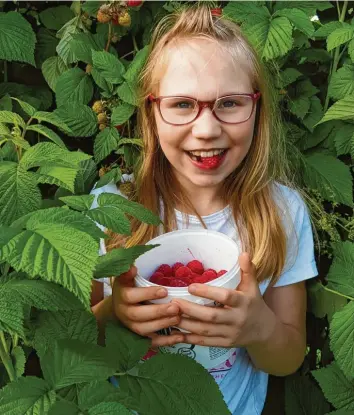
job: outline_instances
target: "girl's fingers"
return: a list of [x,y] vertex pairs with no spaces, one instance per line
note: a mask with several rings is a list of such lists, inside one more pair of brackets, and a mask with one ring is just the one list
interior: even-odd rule
[[224,337],[207,337],[200,335],[190,333],[185,333],[183,343],[212,347],[223,347],[228,348],[232,347],[230,340]]
[[177,300],[173,299],[171,303],[178,305],[182,315],[186,315],[195,319],[206,322],[221,324],[227,324],[231,322],[230,310],[226,308],[216,307],[208,307],[201,305],[195,304],[189,301],[179,299]]
[[203,336],[210,337],[227,337],[229,330],[230,332],[230,327],[226,325],[222,324],[216,324],[203,322],[188,318],[182,318],[178,326],[178,327],[191,333],[196,334]]
[[212,300],[224,305],[232,307],[235,307],[239,305],[243,298],[243,293],[238,292],[235,290],[217,287],[209,286],[205,284],[196,284],[196,283],[189,286],[189,292],[194,295]]
[[117,292],[118,298],[118,302],[120,302],[133,305],[141,302],[153,300],[162,298],[167,296],[167,289],[160,287],[128,287],[120,286]]
[[178,325],[181,317],[175,316],[173,317],[168,317],[161,319],[146,322],[140,323],[142,322],[131,322],[129,328],[136,333],[142,336],[146,336],[151,333],[173,326]]
[[133,306],[127,308],[125,313],[127,318],[133,321],[144,322],[154,320],[161,318],[175,316],[179,314],[179,307],[175,304],[168,303],[168,304]]
[[152,342],[151,347],[153,348],[165,346],[172,346],[172,345],[184,342],[184,338],[182,334],[159,335],[158,335],[154,333],[153,334],[148,336],[152,338]]

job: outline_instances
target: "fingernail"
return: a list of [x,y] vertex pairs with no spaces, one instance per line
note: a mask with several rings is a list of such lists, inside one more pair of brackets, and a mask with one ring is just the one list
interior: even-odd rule
[[170,305],[167,309],[168,314],[174,314],[178,313],[178,308],[174,305]]
[[167,295],[167,291],[164,289],[160,289],[157,291],[157,295],[160,297],[165,297]]
[[183,342],[183,337],[177,337],[176,340],[176,342],[180,343]]
[[195,285],[191,285],[187,288],[189,288],[189,292],[194,293],[196,292],[197,288]]

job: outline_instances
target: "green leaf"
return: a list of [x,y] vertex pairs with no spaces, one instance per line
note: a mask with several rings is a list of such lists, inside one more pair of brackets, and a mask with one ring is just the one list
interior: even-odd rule
[[352,191],[352,180],[349,168],[342,162],[334,157],[324,154],[316,153],[306,157],[305,162],[303,175],[306,185],[311,188],[319,191],[321,195],[325,200],[343,203],[349,206],[353,206]]
[[80,17],[81,16],[77,16],[72,19],[66,22],[64,26],[57,32],[56,36],[61,39],[59,43],[56,48],[57,53],[63,60],[66,65],[68,65],[76,61],[75,53],[71,46],[71,42],[72,42],[75,35],[79,34],[83,31],[84,33],[88,31]]
[[327,400],[337,409],[343,409],[354,410],[354,394],[353,396],[354,381],[349,381],[341,371],[336,363],[332,363],[326,367],[312,372],[313,375],[319,384]]
[[331,320],[335,312],[343,308],[343,306],[347,304],[347,300],[343,296],[330,292],[325,289],[321,283],[317,282],[311,284],[308,288],[308,293],[311,306],[310,310],[313,315],[318,318],[323,318],[327,316],[329,320]]
[[133,413],[125,407],[125,406],[120,403],[116,402],[102,402],[89,409],[88,414],[89,415],[118,415],[116,414],[123,415],[130,415]]
[[72,10],[67,6],[62,5],[57,7],[48,8],[42,11],[39,15],[40,19],[44,26],[49,29],[58,30],[69,20],[73,18],[74,14]]
[[323,108],[321,102],[319,98],[313,95],[310,99],[310,108],[308,112],[302,121],[305,126],[312,132],[313,132],[316,124],[322,119],[323,115]]
[[98,181],[95,185],[95,187],[96,189],[101,187],[111,182],[115,183],[119,182],[122,176],[122,173],[119,167],[116,167],[111,170],[103,175]]
[[79,68],[73,68],[66,71],[60,75],[57,81],[56,88],[56,98],[57,106],[59,107],[68,103],[87,104],[91,100],[93,93],[93,87],[92,82],[90,78],[84,71]]
[[86,1],[86,2],[82,4],[82,10],[92,16],[96,17],[98,11],[102,3],[100,2],[102,1],[89,0],[91,1]]
[[354,27],[350,25],[346,25],[345,27],[339,28],[334,30],[327,38],[327,50],[330,51],[338,46],[339,46],[349,41],[353,38],[354,34]]
[[66,133],[70,133],[71,131],[70,129],[63,120],[54,113],[39,111],[33,115],[33,118],[38,120],[42,122],[43,121],[51,124],[57,127]]
[[0,413],[3,415],[13,415],[26,414],[31,415],[48,413],[49,409],[54,403],[57,395],[51,389],[47,382],[42,379],[31,376],[20,378],[12,382],[0,390]]
[[259,19],[266,20],[270,18],[270,14],[267,8],[263,5],[261,6],[255,2],[243,3],[245,2],[229,2],[223,9],[223,14],[227,17],[233,20],[237,23],[243,23],[244,21],[251,20],[255,18]]
[[140,221],[149,224],[157,226],[162,223],[159,217],[139,203],[127,200],[126,198],[117,194],[105,193],[101,193],[98,198],[98,202],[99,206],[110,206],[119,208],[122,211],[136,218]]
[[104,255],[99,257],[94,273],[94,278],[102,278],[114,276],[118,276],[128,271],[138,257],[146,252],[147,252],[158,245],[146,245],[138,246],[140,245],[129,248],[120,248],[114,249],[108,252]]
[[55,312],[45,311],[40,313],[36,325],[34,345],[36,349],[40,351],[40,357],[45,353],[47,349],[52,347],[54,341],[61,339],[76,339],[88,344],[97,345],[97,325],[96,320],[93,314],[86,311],[72,310],[74,311],[63,311]]
[[117,57],[110,53],[105,51],[98,51],[92,50],[93,67],[100,71],[103,77],[109,82],[113,84],[119,84],[124,81],[123,74],[125,72],[125,68],[123,64],[119,60]]
[[12,98],[12,99],[19,103],[20,107],[22,108],[25,113],[31,117],[35,114],[37,110],[31,105],[26,102],[20,100],[20,99],[13,97]]
[[335,30],[339,28],[342,28],[348,24],[340,22],[338,20],[336,21],[332,21],[325,24],[315,31],[314,36],[314,37],[319,38],[326,38]]
[[0,111],[0,122],[3,123],[8,124],[6,123],[14,124],[23,128],[24,128],[26,124],[25,123],[23,119],[17,114],[9,111]]
[[300,50],[299,53],[299,57],[302,59],[306,59],[305,61],[312,63],[319,63],[317,62],[323,63],[327,62],[331,60],[331,56],[326,50],[322,49],[318,49],[311,47],[310,49],[306,50]]
[[102,39],[90,33],[80,33],[78,34],[74,34],[70,43],[70,48],[74,55],[73,61],[81,61],[92,65],[92,50],[99,51],[105,48],[105,43],[101,44],[100,40]]
[[311,105],[311,101],[308,97],[304,97],[300,96],[301,97],[296,97],[288,101],[288,108],[290,112],[298,117],[298,118],[303,119],[305,118],[306,114],[308,114]]
[[138,102],[138,100],[136,92],[134,85],[126,81],[121,85],[117,88],[117,92],[120,99],[126,103],[131,104],[129,105],[137,106]]
[[[15,302],[6,298],[5,296],[0,299],[0,330],[2,331],[19,335],[21,337],[25,337],[23,324],[24,322],[24,313],[23,306],[19,302]],[[0,405],[1,408],[1,402]]]
[[139,78],[140,73],[146,61],[148,54],[149,50],[149,46],[148,45],[144,47],[145,48],[139,50],[130,64],[125,74],[123,75],[125,79],[126,80],[131,83],[134,84]]
[[[138,373],[135,375],[128,374],[121,377],[119,382],[120,388],[132,398],[132,409],[143,415],[150,413],[159,414],[169,413],[170,409],[174,407],[174,415],[196,414],[211,415],[230,415],[219,388],[214,380],[203,367],[188,357],[181,355],[158,354],[144,363],[138,366]],[[144,390],[143,395],[140,391]],[[204,399],[207,395],[208,399]]]
[[342,123],[335,131],[335,135],[334,137],[336,150],[338,156],[345,154],[350,154],[352,151],[352,149],[354,141],[354,128],[353,124],[347,123]]
[[37,68],[41,68],[43,63],[50,57],[56,56],[56,48],[60,40],[56,38],[53,32],[43,27],[40,27],[37,33],[37,43],[35,52],[35,56],[36,64]]
[[54,405],[50,408],[48,415],[64,415],[62,414],[69,415],[79,415],[83,413],[80,410],[77,406],[77,405],[72,402],[63,400],[59,400],[61,401],[56,401]]
[[276,12],[274,16],[279,16],[286,17],[293,24],[295,28],[302,32],[309,37],[312,37],[314,33],[314,28],[312,23],[310,19],[305,12],[299,9],[293,8],[287,8]]
[[114,206],[105,206],[92,209],[86,213],[89,218],[108,229],[112,230],[114,232],[124,235],[131,235],[131,230],[130,221],[126,218],[124,214],[118,207]]
[[30,212],[35,211],[40,208],[41,200],[41,194],[36,182],[36,175],[32,172],[28,172],[21,166],[16,163],[8,162],[2,162],[0,168],[0,201],[1,223],[6,225],[11,223],[16,219]]
[[299,77],[303,76],[303,74],[296,69],[294,68],[286,68],[280,73],[281,83],[281,87],[283,87],[283,88],[296,81]]
[[45,79],[51,89],[55,92],[56,90],[56,85],[57,81],[61,74],[68,70],[68,67],[60,57],[61,56],[51,56],[43,62],[42,67],[42,72]]
[[121,138],[119,142],[119,146],[126,145],[124,144],[129,144],[137,146],[141,148],[143,148],[143,143],[142,139],[132,138],[133,139],[125,138]]
[[18,61],[28,63],[35,66],[34,55],[36,37],[29,22],[19,13],[14,11],[0,14],[0,59],[8,61]]
[[349,95],[344,98],[338,101],[331,106],[325,114],[320,123],[326,122],[326,121],[339,119],[346,120],[354,120],[354,95]]
[[11,113],[12,109],[12,103],[11,98],[9,94],[5,94],[0,100],[0,110],[10,111]]
[[67,150],[67,148],[65,144],[59,136],[52,130],[45,126],[40,124],[35,124],[37,125],[31,125],[27,127],[27,131],[33,131],[46,137],[54,143],[60,147],[66,150]]
[[352,274],[353,274],[354,260],[354,247],[353,243],[346,241],[347,242],[338,243],[333,245],[334,251],[334,259],[329,270],[327,277],[328,283],[328,287],[343,294],[354,298],[354,286]]
[[89,160],[84,160],[79,163],[79,170],[75,182],[75,194],[81,194],[88,193],[92,189],[94,180],[96,179],[97,171],[95,162],[91,159],[87,159]]
[[80,409],[84,411],[102,402],[119,402],[120,396],[119,391],[117,388],[107,381],[93,381],[88,384],[84,385],[79,394],[78,398],[78,402]]
[[354,61],[354,39],[352,39],[348,44],[348,53],[353,63]]
[[68,125],[71,131],[68,135],[74,137],[90,137],[97,132],[97,116],[94,112],[89,106],[81,104],[75,103],[68,103],[70,104],[65,104],[56,109],[54,112],[59,117]]
[[347,377],[349,379],[354,379],[354,301],[349,302],[343,309],[335,313],[330,325],[330,345],[335,357],[337,363],[340,368]]
[[97,85],[102,90],[101,95],[108,98],[113,94],[114,89],[113,84],[112,84],[105,80],[105,79],[99,70],[92,68],[91,73],[92,77],[94,81]]
[[21,377],[24,374],[26,361],[26,357],[23,349],[21,346],[17,346],[12,349],[11,354],[11,359],[12,359],[16,374],[17,377]]
[[[291,6],[294,8],[299,9],[305,12],[308,16],[312,18],[315,14],[316,16],[316,11],[323,11],[333,7],[333,5],[328,1],[322,1],[324,0],[317,1],[313,1],[309,2],[300,0],[301,1],[291,1]],[[289,7],[289,2],[285,0],[286,1],[278,1],[275,5],[275,10],[283,9]]]
[[80,211],[85,211],[90,209],[94,201],[95,197],[94,195],[84,195],[80,196],[72,196],[60,197],[59,199],[62,201],[71,208]]
[[135,111],[135,107],[132,105],[125,103],[121,105],[113,108],[111,118],[111,124],[114,126],[120,125],[124,123],[129,120],[129,119]]
[[44,377],[53,389],[58,389],[78,383],[85,382],[89,382],[95,380],[104,380],[113,375],[116,371],[110,355],[107,353],[105,348],[91,344],[87,344],[78,340],[70,339],[56,341],[52,347],[47,349],[46,353],[41,357],[41,366]]
[[336,100],[341,99],[348,95],[354,95],[354,65],[346,65],[333,74],[329,86],[329,95]]
[[119,140],[119,134],[116,128],[112,127],[107,127],[96,136],[94,144],[94,155],[96,163],[98,163],[108,156],[111,152],[117,149]]
[[314,381],[307,376],[301,376],[297,374],[285,378],[285,409],[286,415],[322,415],[330,410],[330,406],[326,401],[320,389],[316,385]]

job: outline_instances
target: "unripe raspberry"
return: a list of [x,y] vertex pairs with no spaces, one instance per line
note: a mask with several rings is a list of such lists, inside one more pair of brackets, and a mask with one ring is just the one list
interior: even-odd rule
[[99,113],[97,116],[98,123],[101,124],[103,123],[106,124],[108,120],[107,117],[108,116],[104,113]]
[[114,34],[111,39],[111,41],[113,44],[117,43],[120,39],[120,37],[116,34]]
[[99,124],[99,130],[102,131],[108,126],[105,124]]
[[108,23],[111,19],[111,15],[107,13],[102,10],[103,5],[100,10],[99,10],[97,14],[97,18],[98,22],[103,23]]
[[119,190],[126,196],[128,196],[133,192],[134,188],[133,184],[131,182],[127,182],[119,185]]
[[92,70],[92,65],[91,64],[87,64],[85,71],[87,74],[90,74]]
[[98,114],[103,112],[104,110],[104,106],[102,102],[103,101],[95,101],[92,107],[92,110],[96,113]]
[[119,16],[118,21],[119,25],[126,27],[129,27],[131,24],[131,17],[127,10]]
[[100,178],[104,176],[109,170],[109,169],[103,166],[103,168],[102,166],[99,170],[99,176]]

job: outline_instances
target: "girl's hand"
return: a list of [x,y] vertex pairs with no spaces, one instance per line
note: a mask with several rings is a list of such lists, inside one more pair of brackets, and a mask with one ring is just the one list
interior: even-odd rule
[[179,334],[174,334],[163,336],[159,336],[154,332],[180,323],[180,319],[179,315],[180,311],[178,305],[169,303],[167,304],[152,304],[142,305],[141,303],[151,300],[163,298],[167,295],[167,290],[162,287],[156,287],[138,288],[134,286],[134,279],[138,270],[134,265],[130,270],[114,280],[112,297],[114,314],[124,325],[134,332],[142,336],[153,338],[152,346],[171,345],[181,342],[184,337]]
[[202,284],[193,284],[188,288],[192,294],[219,302],[225,307],[207,307],[183,300],[171,300],[180,307],[182,314],[181,321],[178,327],[191,332],[184,334],[183,342],[197,345],[221,347],[237,347],[246,346],[263,341],[272,329],[272,312],[262,298],[256,278],[255,268],[246,252],[239,256],[239,262],[241,270],[241,281],[236,290],[213,287]]

